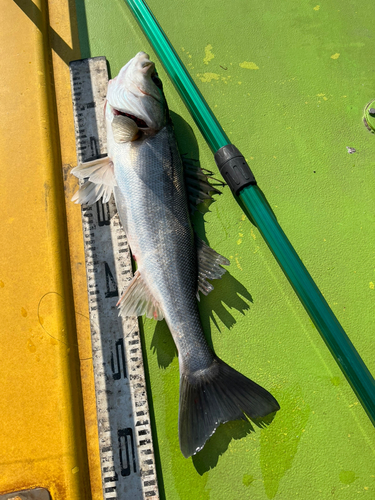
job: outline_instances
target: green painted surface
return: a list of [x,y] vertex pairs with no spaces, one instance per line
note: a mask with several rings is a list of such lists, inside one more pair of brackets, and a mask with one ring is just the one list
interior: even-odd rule
[[[228,135],[245,156],[281,225],[371,372],[375,373],[374,309],[375,293],[375,138],[362,123],[364,106],[375,98],[375,29],[373,23],[375,5],[361,0],[354,2],[276,2],[191,0],[187,2],[153,0],[148,3]],[[215,290],[200,302],[202,321],[209,341],[224,360],[271,391],[282,406],[272,423],[263,430],[237,421],[221,427],[198,456],[185,460],[179,450],[177,431],[178,405],[178,362],[173,343],[164,323],[142,320],[162,495],[167,499],[248,499],[348,499],[375,498],[375,430],[258,232],[245,217],[227,187],[203,218],[195,216],[196,227],[215,249],[232,260],[228,274],[214,284]],[[113,75],[139,50],[146,50],[157,60],[123,1],[77,0],[82,57],[106,55]],[[200,160],[203,167],[216,171],[213,158],[174,89],[159,66],[182,151]],[[349,155],[347,147],[357,150]]]

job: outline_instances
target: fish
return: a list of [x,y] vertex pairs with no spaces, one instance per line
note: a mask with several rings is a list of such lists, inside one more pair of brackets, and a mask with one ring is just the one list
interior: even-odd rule
[[221,278],[229,261],[212,249],[194,233],[189,212],[198,204],[211,196],[215,189],[210,184],[207,176],[199,167],[185,166],[178,149],[173,127],[160,78],[147,53],[140,52],[120,70],[118,76],[109,81],[105,106],[108,156],[78,165],[72,171],[83,183],[72,200],[80,204],[93,204],[101,198],[103,202],[108,202],[113,192],[115,202],[137,269],[118,303],[119,313],[124,316],[143,316],[166,321],[178,351],[180,378],[178,433],[181,452],[186,459],[201,450],[220,424],[237,419],[259,419],[280,410],[279,404],[268,391],[231,367],[218,357],[206,341],[198,309],[199,292],[206,295],[214,289],[209,280]]

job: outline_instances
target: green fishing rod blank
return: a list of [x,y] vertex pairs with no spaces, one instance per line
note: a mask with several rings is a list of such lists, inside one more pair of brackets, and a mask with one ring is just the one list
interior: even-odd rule
[[195,84],[160,26],[149,8],[143,0],[125,0],[158,56],[198,127],[215,156],[215,160],[221,173],[235,195],[240,198],[249,216],[255,224],[281,267],[296,293],[354,391],[374,426],[375,424],[375,383],[374,379],[343,329],[278,223],[262,193],[256,184],[255,179],[244,158],[235,146],[233,146]]

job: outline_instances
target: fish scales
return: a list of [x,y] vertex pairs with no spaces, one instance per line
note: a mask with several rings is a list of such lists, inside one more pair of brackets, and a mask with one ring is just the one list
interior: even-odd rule
[[136,259],[139,272],[152,290],[154,296],[161,306],[166,320],[179,352],[180,362],[191,370],[208,366],[212,363],[213,356],[206,343],[200,320],[196,299],[197,283],[197,259],[193,231],[191,226],[185,187],[182,162],[178,150],[172,127],[168,125],[155,136],[124,144],[116,144],[112,139],[111,128],[108,132],[108,152],[114,163],[116,180],[118,184],[114,191],[116,204],[120,218],[124,223],[129,244]]

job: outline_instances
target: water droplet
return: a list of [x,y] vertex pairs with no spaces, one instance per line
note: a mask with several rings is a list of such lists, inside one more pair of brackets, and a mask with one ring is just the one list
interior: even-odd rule
[[242,481],[245,486],[249,486],[254,482],[255,478],[250,474],[245,474],[243,477]]
[[27,344],[27,346],[30,352],[34,353],[36,351],[36,347],[34,343],[33,343],[31,339],[28,339]]
[[348,484],[346,485],[353,483],[357,478],[354,471],[343,471],[345,470],[341,471],[339,476],[340,480],[343,484]]

